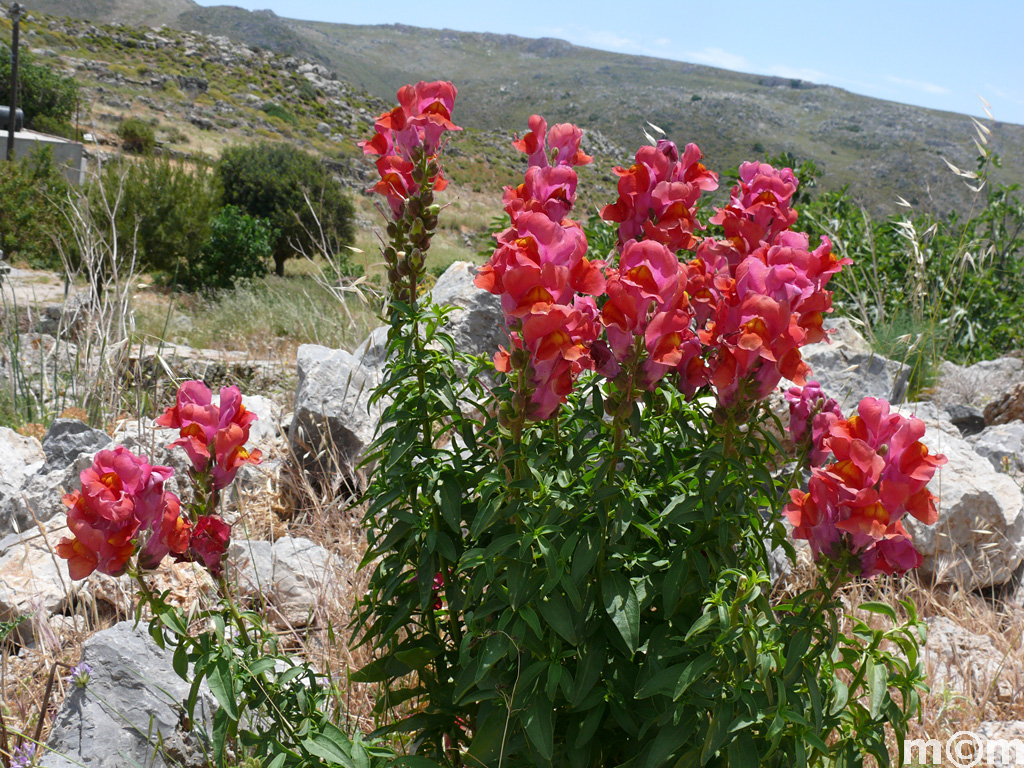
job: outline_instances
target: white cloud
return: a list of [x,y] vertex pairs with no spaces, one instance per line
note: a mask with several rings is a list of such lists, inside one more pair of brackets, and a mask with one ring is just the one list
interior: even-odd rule
[[717,47],[711,47],[698,51],[688,51],[681,55],[686,58],[695,62],[725,69],[747,71],[751,69],[749,62],[741,55],[733,53]]
[[915,89],[927,93],[935,95],[950,95],[952,91],[942,86],[927,82],[901,78],[887,74],[886,80],[895,84]]
[[661,47],[666,47],[670,45],[672,41],[668,38],[659,38],[654,41],[654,45]]

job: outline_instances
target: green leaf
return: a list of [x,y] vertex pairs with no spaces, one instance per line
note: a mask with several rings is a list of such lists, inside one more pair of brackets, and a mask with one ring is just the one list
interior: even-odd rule
[[833,716],[837,715],[845,709],[849,698],[849,692],[846,683],[838,677],[833,678],[833,692],[834,699],[829,709],[829,714]]
[[872,659],[868,661],[868,673],[867,677],[870,694],[870,705],[869,710],[872,718],[878,717],[888,695],[888,673],[884,664],[878,663]]
[[693,636],[702,632],[708,629],[717,617],[715,613],[709,612],[701,615],[692,625],[685,636],[684,641],[689,641]]
[[551,703],[542,699],[540,696],[536,696],[531,705],[527,708],[522,717],[524,730],[530,742],[545,760],[550,761],[553,754],[553,713]]
[[238,712],[233,683],[233,678],[228,658],[220,657],[206,668],[207,681],[211,691],[216,698],[219,704],[231,721],[238,721]]
[[729,728],[732,718],[732,703],[722,703],[716,709],[705,737],[705,743],[701,752],[700,761],[702,765],[706,764],[718,751],[724,743],[729,733]]
[[885,603],[872,601],[863,603],[859,605],[860,610],[866,611],[883,615],[895,622],[898,618],[893,607]]
[[440,502],[442,515],[446,523],[454,533],[461,534],[461,518],[462,490],[456,476],[446,475],[442,481],[440,489]]
[[617,572],[605,573],[601,581],[601,592],[605,610],[622,637],[631,653],[635,653],[639,643],[639,603],[635,593],[628,579],[622,574]]
[[542,617],[547,623],[552,628],[564,639],[573,645],[577,644],[578,639],[573,624],[568,604],[560,594],[552,593],[537,603],[537,607]]
[[729,766],[749,766],[754,767],[760,765],[760,757],[755,743],[749,732],[744,732],[737,735],[735,739],[730,743],[727,749],[727,762]]
[[406,756],[401,756],[389,762],[389,765],[396,767],[403,766],[409,768],[439,768],[439,764],[421,756],[408,755]]
[[437,650],[424,647],[415,647],[404,650],[396,651],[394,655],[397,660],[414,670],[421,669],[439,654]]
[[287,758],[287,753],[280,753],[270,762],[264,768],[281,768],[284,764]]
[[179,644],[175,649],[172,659],[172,665],[175,672],[182,680],[188,680],[188,662],[189,664],[187,649],[184,644]]
[[717,657],[710,651],[703,654],[689,663],[685,668],[679,678],[673,696],[673,700],[678,700],[692,684],[702,677],[709,670],[717,664]]

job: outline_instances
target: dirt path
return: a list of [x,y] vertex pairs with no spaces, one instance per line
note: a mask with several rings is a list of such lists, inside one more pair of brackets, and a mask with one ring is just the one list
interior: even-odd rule
[[[63,276],[55,272],[43,270],[26,270],[13,268],[0,279],[0,289],[3,305],[8,308],[15,306],[22,307],[30,305],[40,306],[45,304],[64,303],[65,289]],[[69,293],[75,293],[74,285]]]

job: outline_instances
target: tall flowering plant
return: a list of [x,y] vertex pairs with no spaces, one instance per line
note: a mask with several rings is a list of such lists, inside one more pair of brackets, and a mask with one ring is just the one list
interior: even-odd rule
[[[589,162],[580,128],[534,117],[513,145],[528,157],[523,182],[503,191],[508,223],[475,284],[500,298],[509,342],[493,356],[499,384],[488,392],[478,380],[488,362],[462,356],[444,332],[446,310],[424,300],[412,308],[392,303],[391,362],[377,398],[389,404],[371,458],[377,466],[367,497],[369,588],[358,609],[359,641],[377,648],[379,657],[352,677],[381,684],[381,732],[412,732],[420,754],[447,765],[856,765],[868,754],[888,765],[887,733],[900,739],[919,704],[918,621],[910,603],[893,606],[865,605],[895,622],[882,630],[854,618],[850,635],[838,631],[843,605],[837,594],[851,580],[899,576],[920,562],[900,520],[906,514],[934,523],[936,507],[925,486],[943,460],[923,448],[921,421],[892,414],[883,401],[867,400],[847,418],[813,381],[800,349],[828,339],[822,320],[832,308],[828,281],[849,261],[796,230],[793,171],[745,162],[726,203],[703,222],[698,202],[719,183],[696,147],[663,140],[637,151],[632,166],[618,168],[618,198],[600,211],[617,244],[607,261],[588,256],[588,232],[572,218],[580,165]],[[797,540],[808,540],[821,569],[819,583],[790,598],[772,597],[767,551],[793,547],[783,519]],[[795,474],[785,477],[765,398],[790,380],[791,426],[799,451]],[[807,490],[792,489],[806,467],[812,478]]]
[[[235,601],[225,562],[233,528],[220,513],[220,494],[231,485],[241,466],[261,463],[261,451],[247,448],[255,414],[245,408],[238,387],[223,387],[217,400],[202,381],[188,381],[179,387],[175,404],[156,419],[156,425],[178,432],[170,446],[182,449],[190,459],[185,500],[163,487],[174,473],[170,467],[156,466],[122,446],[99,452],[92,465],[81,473],[81,489],[64,496],[72,538],[64,537],[56,548],[75,580],[97,572],[113,576],[132,574],[139,589],[138,620],[148,608],[151,614],[150,633],[157,644],[174,646],[174,670],[190,684],[191,695],[181,703],[184,723],[204,724],[195,711],[198,691],[204,680],[218,701],[211,734],[198,729],[185,740],[201,746],[213,766],[225,768],[241,759],[287,768],[332,764],[339,757],[366,765],[382,765],[393,752],[351,737],[337,727],[332,688],[321,673],[278,650],[278,637],[255,611],[243,611]],[[148,575],[169,557],[178,562],[192,562],[209,573],[217,585],[219,604],[186,614],[151,589]],[[88,663],[75,668],[78,687],[87,687]],[[169,734],[151,733],[155,753]],[[128,722],[147,735],[151,724]],[[181,755],[165,756],[172,763]]]

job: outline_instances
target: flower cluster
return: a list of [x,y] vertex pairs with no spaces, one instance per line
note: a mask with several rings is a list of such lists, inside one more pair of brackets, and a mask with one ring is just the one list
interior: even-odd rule
[[169,552],[179,555],[187,550],[190,525],[180,514],[180,502],[176,496],[162,487],[174,472],[168,467],[150,465],[146,458],[138,456],[121,445],[113,449],[98,452],[92,465],[80,473],[81,489],[64,496],[64,504],[69,508],[67,520],[73,539],[63,538],[57,546],[57,555],[69,561],[69,572],[73,579],[83,579],[96,570],[107,575],[118,576],[125,572],[131,557],[139,550],[144,567],[154,567]]
[[210,475],[213,490],[219,490],[229,485],[242,464],[258,464],[261,456],[260,450],[249,452],[244,445],[248,442],[250,426],[257,416],[243,406],[241,392],[234,386],[221,388],[219,405],[213,404],[211,392],[202,381],[188,381],[179,388],[175,406],[169,408],[155,421],[156,425],[179,430],[179,439],[173,442],[172,446],[183,448],[190,458],[195,475]]
[[704,239],[697,248],[697,258],[690,262],[688,289],[693,305],[702,354],[689,360],[683,373],[683,388],[689,392],[709,384],[714,386],[720,404],[726,406],[763,399],[784,377],[802,385],[810,371],[799,352],[802,346],[824,340],[823,316],[831,310],[831,293],[825,289],[831,277],[851,260],[836,257],[827,238],[811,251],[807,235],[788,230],[798,216],[789,204],[798,184],[790,169],[777,170],[766,164],[744,163],[740,168],[740,184],[733,188],[729,205],[717,211],[710,221],[723,227],[724,239]]
[[[374,138],[358,143],[366,155],[379,155],[376,164],[381,179],[371,190],[384,196],[395,215],[400,215],[407,199],[417,194],[425,180],[416,174],[416,163],[423,159],[434,159],[438,153],[443,135],[448,131],[462,130],[450,120],[457,91],[453,83],[441,81],[421,83],[403,86],[397,93],[398,106],[378,117],[375,123]],[[435,164],[433,173],[427,177],[431,186],[436,192],[444,189],[447,183],[439,167]]]
[[436,81],[403,86],[397,93],[399,105],[377,118],[374,138],[360,143],[366,155],[379,155],[376,163],[380,179],[371,190],[386,197],[392,217],[387,230],[390,242],[382,251],[387,268],[390,298],[405,303],[414,303],[421,283],[426,276],[425,255],[437,223],[438,206],[434,202],[434,192],[443,190],[447,186],[438,158],[445,132],[462,130],[451,121],[457,89],[450,82]]
[[514,145],[529,156],[530,165],[522,185],[505,188],[504,203],[512,225],[497,236],[498,246],[487,265],[482,266],[475,285],[502,297],[502,306],[510,333],[510,350],[502,349],[494,359],[497,369],[508,372],[513,366],[512,359],[524,357],[529,366],[529,380],[523,382],[522,396],[528,417],[540,420],[550,417],[570,392],[573,380],[582,370],[594,368],[588,347],[598,335],[598,310],[594,298],[604,292],[606,283],[599,264],[586,259],[587,240],[578,223],[566,218],[574,203],[577,179],[573,166],[589,163],[592,159],[581,151],[582,130],[570,124],[558,124],[548,130],[545,119],[535,115],[530,120],[531,132]]
[[[859,558],[861,574],[868,577],[883,573],[903,573],[920,565],[922,561],[901,521],[907,513],[926,524],[934,524],[937,519],[936,499],[926,487],[937,468],[947,462],[945,456],[932,454],[920,441],[925,431],[924,421],[891,413],[888,401],[865,397],[859,405],[857,414],[848,418],[826,419],[819,423],[823,430],[820,439],[823,451],[831,452],[833,461],[814,467],[807,491],[794,490],[784,511],[794,528],[794,538],[808,540],[816,558],[834,559],[847,550]],[[816,395],[812,393],[806,399],[809,403]]]
[[601,362],[599,371],[616,382],[627,402],[634,385],[650,390],[669,371],[683,365],[700,351],[694,331],[685,270],[674,252],[696,248],[699,241],[693,234],[694,228],[703,228],[696,219],[694,208],[702,192],[717,189],[717,176],[701,164],[701,152],[695,144],[688,144],[681,158],[675,143],[663,139],[654,146],[643,147],[635,154],[635,162],[629,169],[615,168],[619,178],[617,201],[600,211],[606,221],[618,222],[618,267],[607,272],[607,300],[602,307],[601,319],[607,333],[607,347],[597,344],[595,354]]
[[86,688],[92,672],[91,666],[85,662],[81,662],[72,667],[69,674],[66,679],[67,685],[81,688]]
[[10,764],[11,768],[30,768],[36,765],[36,744],[28,742],[21,745],[14,750]]
[[694,230],[704,228],[695,218],[694,207],[701,193],[718,189],[718,177],[700,162],[702,155],[696,144],[687,144],[681,159],[676,146],[672,141],[660,140],[656,146],[644,146],[635,154],[635,162],[628,170],[617,166],[613,171],[619,176],[617,201],[602,208],[601,217],[607,221],[619,223],[618,240],[621,249],[629,240],[645,238],[664,244],[671,252],[694,249],[699,241],[693,234]]
[[131,558],[138,552],[138,567],[143,570],[155,569],[168,554],[178,561],[201,562],[216,579],[220,577],[230,535],[230,526],[214,512],[218,491],[229,485],[242,465],[259,463],[261,452],[246,450],[250,425],[257,417],[243,406],[237,387],[222,388],[219,405],[212,404],[212,394],[201,381],[190,381],[180,387],[176,404],[155,421],[158,425],[179,429],[179,438],[171,445],[183,447],[192,462],[193,503],[184,509],[178,496],[163,487],[174,471],[168,467],[156,466],[122,446],[97,453],[91,466],[80,473],[81,487],[63,498],[68,509],[68,526],[74,538],[63,537],[57,547],[57,554],[68,561],[71,578],[83,579],[95,571],[116,577],[127,572]]

